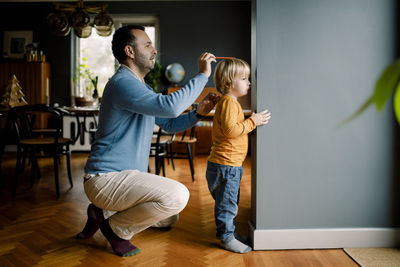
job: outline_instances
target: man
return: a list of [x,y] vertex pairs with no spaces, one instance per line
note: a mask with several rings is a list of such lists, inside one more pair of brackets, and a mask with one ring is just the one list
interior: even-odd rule
[[111,245],[115,253],[120,256],[133,256],[141,251],[128,241],[136,234],[155,224],[161,225],[170,224],[176,221],[177,215],[187,204],[189,193],[184,185],[174,180],[147,173],[148,161],[154,125],[156,124],[168,132],[178,132],[190,128],[214,107],[219,97],[215,95],[208,95],[199,105],[197,110],[181,115],[198,97],[206,84],[211,73],[211,62],[215,62],[215,56],[209,53],[203,53],[198,60],[199,72],[186,86],[170,95],[156,94],[144,81],[145,75],[153,68],[156,51],[142,26],[129,25],[118,29],[113,36],[112,45],[113,54],[121,66],[107,84],[104,91],[100,110],[98,131],[85,167],[84,188],[86,195],[92,203],[87,208],[88,220],[84,229],[76,238],[83,239],[93,236],[99,228]]

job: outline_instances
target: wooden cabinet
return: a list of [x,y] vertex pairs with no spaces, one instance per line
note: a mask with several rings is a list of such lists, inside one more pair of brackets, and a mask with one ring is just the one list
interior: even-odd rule
[[[23,92],[25,95],[25,100],[30,104],[45,104],[46,100],[46,80],[48,79],[50,84],[50,63],[46,62],[6,62],[4,63],[0,63],[0,98],[4,95],[7,85],[12,76],[15,75],[18,80]],[[42,115],[35,121],[35,127],[39,128],[43,128],[47,126],[47,118]]]
[[[212,145],[211,128],[210,124],[206,126],[204,125],[196,127],[196,134],[197,142],[192,146],[192,150],[194,155],[201,154],[209,154]],[[205,87],[202,92],[199,96],[195,101],[195,103],[199,103],[208,93],[215,93],[219,94],[215,87]],[[179,144],[174,142],[173,147],[173,151],[181,153],[186,153],[186,145]],[[168,94],[172,93],[182,88],[180,87],[170,87],[167,91]],[[176,139],[181,138],[181,133],[177,133]],[[212,116],[208,119],[212,121]],[[189,130],[187,134],[189,134]]]
[[0,63],[0,97],[2,97],[5,92],[5,89],[9,81],[14,74],[19,81],[19,83],[25,96],[26,101],[30,104],[44,104],[46,95],[46,79],[50,79],[50,63],[46,62],[9,62],[5,63]]

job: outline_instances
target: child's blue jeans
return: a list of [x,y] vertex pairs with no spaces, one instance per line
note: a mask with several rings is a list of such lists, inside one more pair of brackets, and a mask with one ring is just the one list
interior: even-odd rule
[[243,166],[237,167],[223,165],[207,161],[207,166],[206,177],[210,192],[215,201],[215,207],[214,211],[215,221],[217,228],[217,238],[226,243],[230,241],[234,238],[235,225],[234,220],[237,214],[238,210],[240,183],[243,172]]

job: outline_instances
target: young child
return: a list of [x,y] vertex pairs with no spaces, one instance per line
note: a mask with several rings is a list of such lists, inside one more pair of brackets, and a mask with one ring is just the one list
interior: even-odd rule
[[210,156],[208,158],[206,176],[210,192],[215,201],[215,207],[214,212],[217,231],[216,237],[221,240],[221,247],[227,250],[239,253],[246,253],[252,250],[246,243],[245,239],[236,233],[234,221],[238,211],[239,193],[239,188],[243,170],[242,164],[247,154],[248,146],[248,134],[258,126],[268,123],[271,115],[267,110],[257,113],[246,119],[237,98],[246,95],[250,87],[249,77],[250,75],[250,67],[245,61],[238,59],[224,59],[217,64],[214,75],[214,81],[217,89],[222,95],[217,105],[213,121],[212,138],[213,144]]

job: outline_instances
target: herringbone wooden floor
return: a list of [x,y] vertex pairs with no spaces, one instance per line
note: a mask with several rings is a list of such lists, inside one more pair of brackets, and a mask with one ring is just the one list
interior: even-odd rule
[[[206,156],[197,157],[195,161],[196,169],[196,182],[192,183],[187,162],[183,160],[176,160],[177,169],[173,171],[171,167],[167,165],[167,176],[182,182],[189,188],[191,195],[188,205],[180,215],[180,221],[170,230],[148,229],[133,238],[132,243],[141,248],[142,253],[128,258],[123,258],[113,255],[110,247],[99,231],[92,239],[85,241],[74,240],[73,236],[81,230],[86,220],[86,208],[89,203],[84,193],[82,183],[83,167],[88,154],[73,154],[72,163],[74,187],[70,190],[65,169],[65,159],[62,160],[60,178],[61,198],[57,200],[55,193],[52,162],[46,158],[39,161],[42,172],[42,179],[36,181],[33,188],[29,189],[29,168],[25,171],[24,176],[18,188],[16,199],[10,200],[10,181],[14,174],[15,159],[13,154],[6,154],[2,167],[5,186],[0,192],[0,266],[166,266],[316,266],[358,266],[341,250],[262,251],[254,251],[247,254],[234,254],[218,248],[213,217],[213,201],[208,191],[205,179]],[[247,234],[247,222],[250,217],[250,159],[245,162],[245,169],[241,189],[241,199],[237,223],[237,228],[240,233]]]

